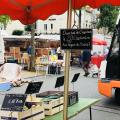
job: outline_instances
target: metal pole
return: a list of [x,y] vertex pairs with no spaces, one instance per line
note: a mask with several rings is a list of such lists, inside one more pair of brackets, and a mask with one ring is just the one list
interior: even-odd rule
[[[63,116],[63,120],[68,120],[67,113],[68,115],[68,106],[67,108],[68,104],[68,97],[69,83],[69,75],[70,61],[70,50],[66,50],[65,53],[65,65],[64,80],[64,101]],[[67,28],[70,29],[71,27],[72,12],[72,0],[68,0],[69,5],[68,9],[67,24]]]
[[81,8],[79,11],[79,28],[81,28]]
[[92,114],[91,105],[89,109],[90,111],[90,120],[92,120]]

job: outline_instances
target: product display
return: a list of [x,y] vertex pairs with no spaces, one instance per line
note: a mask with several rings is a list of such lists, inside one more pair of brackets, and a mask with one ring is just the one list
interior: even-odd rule
[[61,72],[61,67],[56,64],[53,63],[49,65],[48,68],[48,74],[60,74]]
[[[43,98],[43,104],[45,111],[45,115],[52,115],[59,112],[63,110],[63,106],[64,100],[63,101],[64,97],[63,96],[64,92],[62,91],[47,91],[36,95],[36,97]],[[77,101],[78,103],[78,92],[73,91],[69,91],[68,100],[68,106],[70,106],[76,103]]]
[[[17,95],[17,94],[9,94],[6,96],[7,100],[9,101],[7,102],[7,108],[6,108],[6,106],[5,106],[5,102],[6,100],[4,99],[3,106],[2,107],[5,107],[0,111],[1,120],[9,120],[10,119],[10,120],[38,120],[38,119],[40,120],[45,118],[45,114],[44,114],[43,102],[41,98],[37,98],[32,96],[27,96],[27,98],[25,98],[25,95],[19,95],[19,94]],[[12,109],[12,111],[7,109],[9,107],[9,109],[11,109],[11,107],[8,106],[12,106],[13,107],[14,106],[14,109]],[[17,107],[20,108],[18,111]],[[20,102],[23,101],[23,103]],[[10,103],[10,101],[12,102]],[[5,109],[7,109],[6,111]],[[15,102],[13,103],[13,102]],[[23,105],[21,106],[21,105]],[[21,110],[19,111],[19,110]],[[24,100],[23,100],[24,99]],[[16,106],[17,105],[17,106]]]

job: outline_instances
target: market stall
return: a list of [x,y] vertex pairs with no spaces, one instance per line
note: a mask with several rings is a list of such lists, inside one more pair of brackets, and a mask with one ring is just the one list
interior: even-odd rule
[[[26,2],[27,1],[18,0],[20,1],[1,1],[0,8],[0,14],[6,14],[10,15],[11,18],[15,20],[15,19],[19,19],[22,23],[26,24],[30,24],[34,23],[37,19],[41,19],[43,20],[47,19],[50,15],[55,14],[61,14],[68,10],[68,15],[67,28],[70,29],[71,29],[72,11],[72,9],[80,9],[82,6],[89,5],[95,8],[100,6],[105,3],[107,4],[108,3],[114,5],[120,5],[120,1],[116,0],[106,0],[108,1],[100,0],[89,0],[91,1],[85,0],[55,0],[57,1],[50,0],[52,1],[45,0],[39,1],[36,0],[31,2],[31,0]],[[68,110],[67,106],[68,98],[69,80],[69,68],[70,54],[70,50],[66,50],[65,65],[65,81],[64,90],[64,104],[63,119],[66,120],[68,119]],[[34,50],[34,33],[35,31],[32,26],[32,33],[31,42],[33,46],[33,52]],[[34,59],[34,54],[32,56]]]
[[93,47],[91,53],[92,51],[92,55],[95,54],[100,55],[104,55],[105,51],[106,48],[107,50],[107,42],[103,39],[97,38],[93,36],[93,41],[92,39]]

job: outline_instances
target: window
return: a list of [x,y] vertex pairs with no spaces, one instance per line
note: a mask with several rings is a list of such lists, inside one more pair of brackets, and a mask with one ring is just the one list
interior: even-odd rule
[[48,20],[50,21],[55,21],[56,19],[55,18],[51,18],[51,19]]
[[53,24],[51,24],[51,30],[53,30]]
[[44,30],[48,31],[47,30],[47,24],[44,24]]

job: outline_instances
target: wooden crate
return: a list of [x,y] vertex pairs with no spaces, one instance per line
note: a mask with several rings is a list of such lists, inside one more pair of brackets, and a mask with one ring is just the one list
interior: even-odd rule
[[45,118],[44,108],[43,106],[43,102],[42,100],[44,99],[34,97],[32,96],[28,96],[26,100],[26,103],[35,103],[35,105],[32,105],[32,106],[29,110],[25,105],[22,112],[17,112],[9,111],[1,110],[0,112],[1,120],[10,120],[8,119],[15,120],[41,120]]
[[13,57],[17,59],[21,59],[21,56],[20,47],[10,47],[10,53]]
[[20,53],[20,47],[10,47],[10,52],[13,53]]
[[[44,97],[48,98],[47,97],[55,95],[63,97],[64,92],[62,91],[47,91],[36,95],[37,97],[46,98]],[[76,103],[77,101],[78,103],[78,92],[76,91],[69,91],[68,94],[68,106],[70,106]]]
[[63,110],[63,97],[60,97],[56,99],[49,99],[45,100],[47,99],[43,100],[43,104],[45,111],[45,115],[52,115],[59,112]]
[[52,115],[59,112],[63,110],[63,96],[62,96],[59,94],[57,94],[61,92],[58,91],[48,91],[44,92],[36,95],[38,96],[36,97],[43,98],[43,104],[45,111],[45,115]]
[[43,107],[42,107],[39,105],[33,107],[32,108],[21,112],[17,112],[5,111],[0,111],[1,120],[5,120],[9,119],[16,120],[40,120],[45,118],[44,111]]
[[[43,100],[44,106],[43,104],[45,111],[45,115],[52,115],[59,112],[63,110],[63,105],[64,101],[63,98],[64,100],[63,96],[64,92],[62,91],[48,91],[35,95],[38,97],[43,98]],[[68,106],[70,106],[76,103],[77,101],[78,103],[78,92],[74,91],[69,91],[68,100]]]
[[45,109],[45,115],[53,115],[57,113],[58,113],[63,110],[63,105],[60,105],[60,106],[50,109]]

